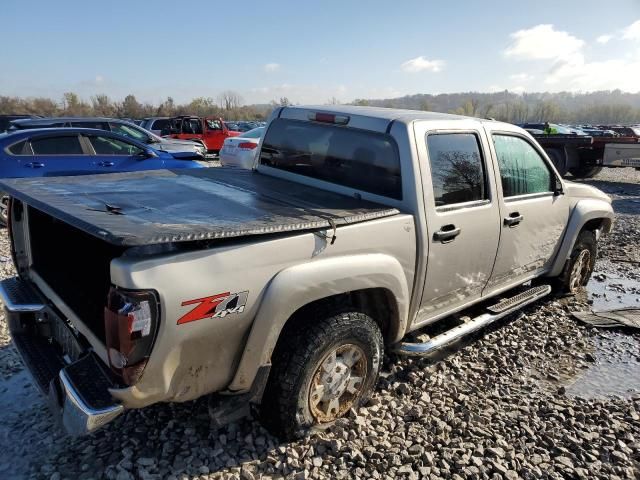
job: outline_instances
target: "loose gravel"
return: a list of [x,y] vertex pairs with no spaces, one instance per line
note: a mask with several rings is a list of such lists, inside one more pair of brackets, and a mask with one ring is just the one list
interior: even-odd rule
[[[288,478],[459,479],[573,478],[640,479],[640,385],[633,380],[640,370],[640,333],[620,330],[602,331],[584,326],[570,317],[570,311],[637,304],[640,277],[640,172],[624,169],[603,171],[596,179],[587,181],[612,195],[617,213],[615,231],[601,241],[592,294],[543,300],[429,361],[392,356],[386,359],[378,388],[369,405],[325,430],[314,432],[298,442],[283,443],[266,432],[254,419],[247,419],[216,430],[210,427],[206,401],[158,405],[139,411],[131,411],[91,437],[76,439],[66,436],[52,420],[41,397],[27,382],[27,376],[11,345],[4,322],[0,322],[0,478],[68,479],[267,479]],[[1,276],[13,274],[4,232],[0,237]]]

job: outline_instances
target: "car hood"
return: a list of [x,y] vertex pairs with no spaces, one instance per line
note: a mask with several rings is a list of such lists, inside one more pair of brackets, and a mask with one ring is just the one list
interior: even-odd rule
[[592,186],[564,180],[566,194],[573,198],[584,198],[597,199],[605,201],[610,204],[612,203],[612,198],[599,189]]
[[173,153],[174,152],[198,152],[202,150],[201,144],[193,142],[187,141],[181,141],[164,141],[150,145],[155,149]]

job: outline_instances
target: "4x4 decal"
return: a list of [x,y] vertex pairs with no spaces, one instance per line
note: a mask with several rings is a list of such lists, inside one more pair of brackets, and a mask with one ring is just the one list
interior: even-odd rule
[[236,293],[225,292],[207,297],[182,302],[181,306],[198,305],[176,321],[178,325],[207,318],[222,318],[229,314],[243,312],[248,298],[248,291]]

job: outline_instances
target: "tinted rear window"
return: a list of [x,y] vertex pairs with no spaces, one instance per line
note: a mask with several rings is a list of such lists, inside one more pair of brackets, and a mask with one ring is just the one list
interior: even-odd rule
[[402,199],[400,162],[395,142],[390,136],[373,132],[322,124],[282,119],[276,119],[270,125],[266,134],[260,156],[261,164],[317,179],[396,199]]
[[83,153],[78,136],[61,136],[59,137],[54,137],[35,139],[31,140],[32,149],[36,155],[74,155]]

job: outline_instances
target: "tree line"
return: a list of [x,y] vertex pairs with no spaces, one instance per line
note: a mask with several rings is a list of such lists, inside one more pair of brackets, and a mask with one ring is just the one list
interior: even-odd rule
[[32,97],[24,98],[20,97],[0,96],[0,114],[30,114],[48,117],[65,116],[94,116],[139,119],[146,117],[188,115],[223,117],[228,120],[264,120],[276,105],[280,105],[282,101],[289,103],[288,99],[274,100],[271,104],[259,105],[243,105],[242,97],[236,92],[230,90],[221,93],[217,98],[205,97],[196,97],[188,103],[180,104],[175,102],[173,98],[169,97],[159,104],[138,101],[134,95],[128,95],[122,100],[115,100],[104,94],[92,95],[88,101],[73,92],[66,92],[59,101],[44,97]]
[[[430,94],[419,94],[390,99],[357,99],[349,104],[443,112],[498,120],[516,123],[549,121],[558,123],[621,124],[640,123],[640,93],[634,94],[616,90],[584,93],[563,92],[559,93],[516,93],[507,91],[491,93],[472,92],[434,95]],[[156,116],[194,115],[201,116],[219,116],[228,120],[264,120],[274,107],[296,104],[295,100],[283,97],[264,104],[245,105],[241,96],[236,91],[228,90],[215,97],[197,97],[186,103],[178,104],[170,97],[158,104],[138,101],[132,93],[121,100],[115,100],[104,94],[97,94],[86,100],[72,92],[65,93],[59,101],[44,97],[20,97],[0,96],[0,114],[33,114],[45,116],[103,116],[135,119]],[[324,102],[329,105],[340,103],[335,97]]]
[[515,93],[506,91],[487,93],[469,92],[437,95],[423,94],[410,95],[398,98],[378,100],[358,99],[353,104],[431,111],[494,119],[513,123],[540,122],[547,121],[557,123],[584,124],[631,124],[640,122],[640,93],[629,93],[618,90],[581,93],[568,92],[552,93]]

